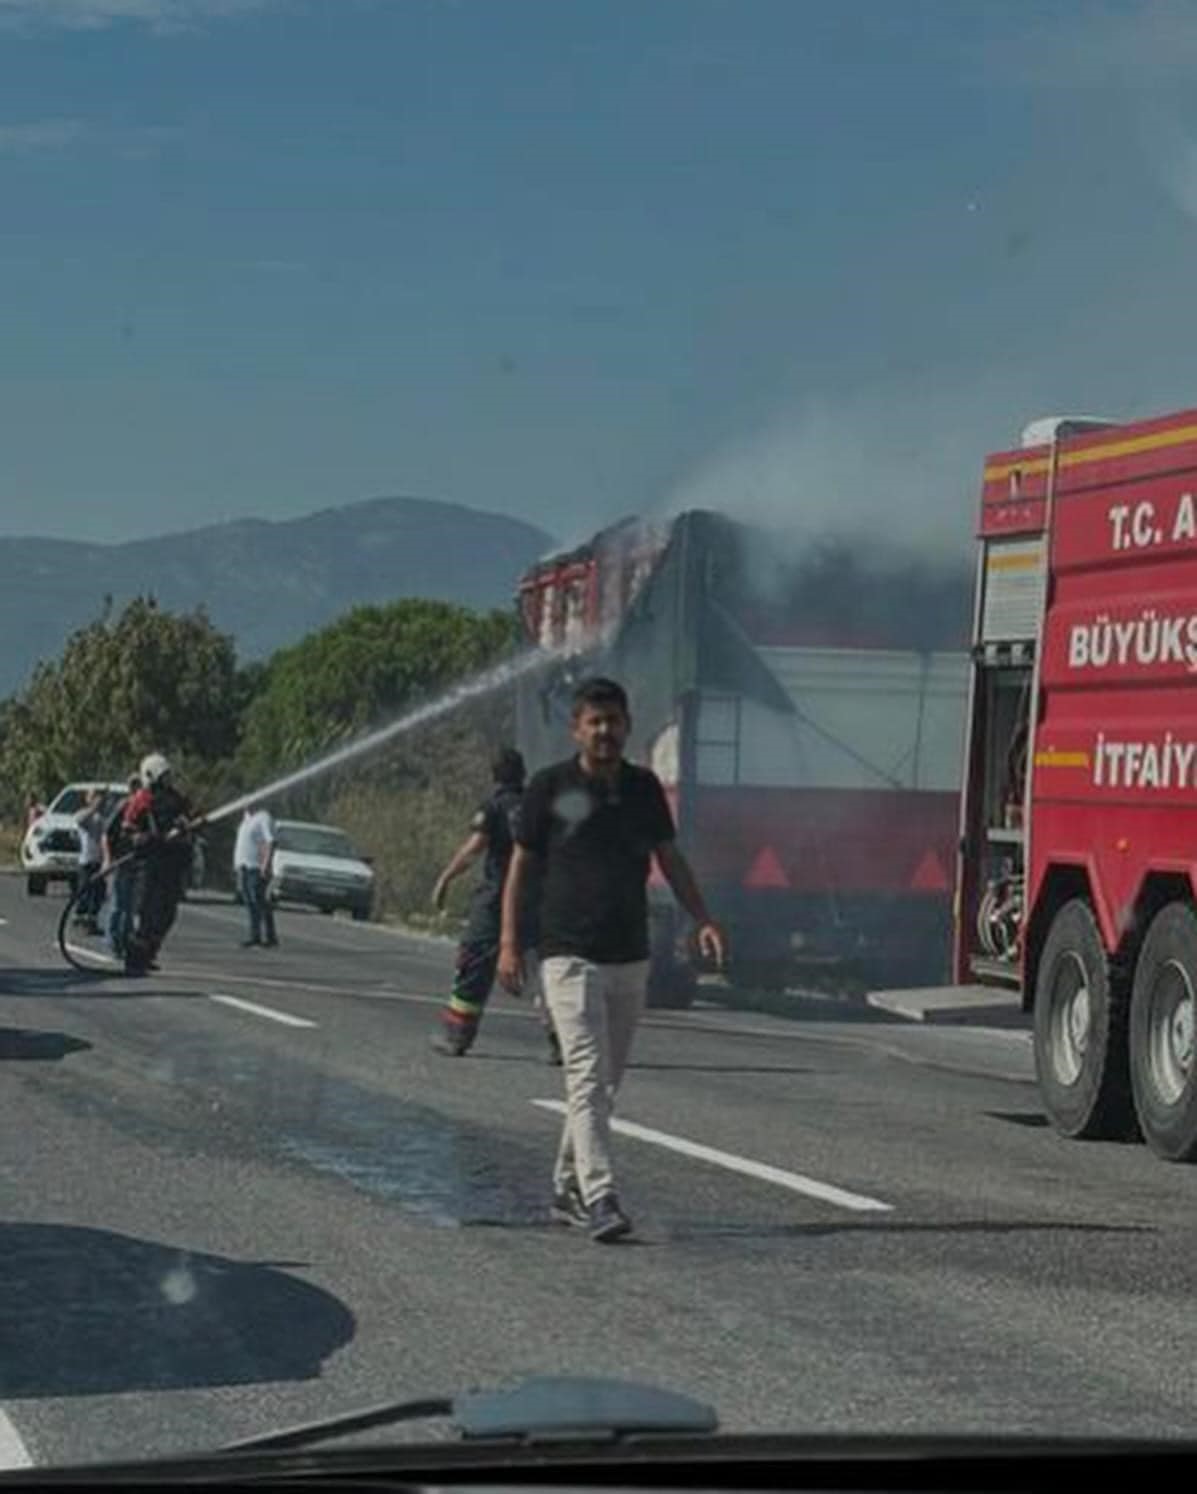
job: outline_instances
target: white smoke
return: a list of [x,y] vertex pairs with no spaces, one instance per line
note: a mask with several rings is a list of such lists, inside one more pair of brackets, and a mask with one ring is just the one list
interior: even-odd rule
[[702,507],[773,532],[796,554],[814,543],[832,540],[937,564],[958,564],[970,555],[979,511],[981,473],[986,452],[1017,444],[1017,432],[1031,411],[1019,408],[1016,393],[996,390],[991,377],[950,393],[928,387],[870,390],[840,401],[812,397],[799,408],[762,424],[756,431],[716,452],[670,495],[667,507],[671,514]]

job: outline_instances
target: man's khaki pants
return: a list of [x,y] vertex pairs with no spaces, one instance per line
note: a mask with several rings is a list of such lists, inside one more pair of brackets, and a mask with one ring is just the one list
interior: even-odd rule
[[545,998],[561,1047],[567,1094],[567,1114],[554,1173],[554,1186],[560,1193],[574,1178],[587,1206],[614,1190],[611,1150],[611,1117],[614,1095],[623,1076],[637,1024],[644,1008],[649,965],[647,960],[621,964],[598,964],[577,958],[554,956],[543,960],[541,971]]

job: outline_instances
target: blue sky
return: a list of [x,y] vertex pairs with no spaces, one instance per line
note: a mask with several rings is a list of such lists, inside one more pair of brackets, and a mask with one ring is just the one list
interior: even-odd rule
[[213,0],[0,0],[0,531],[119,539],[249,514],[279,518],[383,493],[410,493],[512,512],[568,540],[621,512],[702,502],[795,524],[878,523],[921,544],[957,543],[970,529],[979,460],[1034,415],[1064,410],[1130,416],[1197,402],[1193,268],[1197,231],[1197,4],[1030,3],[1014,0]]

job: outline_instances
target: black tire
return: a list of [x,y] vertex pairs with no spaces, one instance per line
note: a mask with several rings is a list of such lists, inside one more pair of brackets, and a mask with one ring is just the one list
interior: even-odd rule
[[1128,1046],[1129,982],[1125,971],[1107,957],[1091,906],[1085,899],[1074,899],[1062,907],[1051,924],[1039,963],[1034,1000],[1034,1048],[1040,1095],[1049,1118],[1060,1133],[1075,1139],[1132,1139],[1137,1133],[1131,1091]]
[[352,909],[352,917],[354,921],[369,921],[371,914],[371,908],[358,906]]
[[33,897],[42,897],[46,896],[47,884],[46,879],[42,876],[30,874],[27,878],[27,895]]
[[1130,1014],[1130,1066],[1135,1108],[1142,1132],[1152,1151],[1169,1162],[1190,1162],[1197,1158],[1197,1065],[1194,1061],[1194,1037],[1197,1014],[1197,914],[1189,904],[1176,901],[1164,907],[1151,922],[1135,967]]
[[322,905],[319,910],[322,915],[331,916],[335,915],[336,910],[334,906]]

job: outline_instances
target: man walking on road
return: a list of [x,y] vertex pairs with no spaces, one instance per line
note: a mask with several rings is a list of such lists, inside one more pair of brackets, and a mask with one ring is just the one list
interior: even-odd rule
[[234,853],[234,872],[237,884],[249,918],[249,935],[242,947],[278,946],[273,905],[266,895],[275,840],[273,818],[265,808],[252,804],[245,809],[237,834]]
[[506,988],[517,993],[523,982],[523,955],[518,918],[525,883],[538,860],[541,878],[540,959],[545,996],[563,1051],[568,1110],[554,1173],[553,1216],[560,1221],[586,1227],[596,1242],[615,1241],[633,1228],[618,1202],[611,1153],[611,1111],[645,1001],[649,963],[647,880],[653,855],[678,900],[695,921],[701,953],[723,964],[724,936],[712,921],[687,862],[676,845],[672,815],[656,774],[623,760],[631,721],[626,694],[618,683],[597,677],[580,685],[574,696],[571,727],[579,754],[536,774],[527,788],[504,896],[499,974]]

